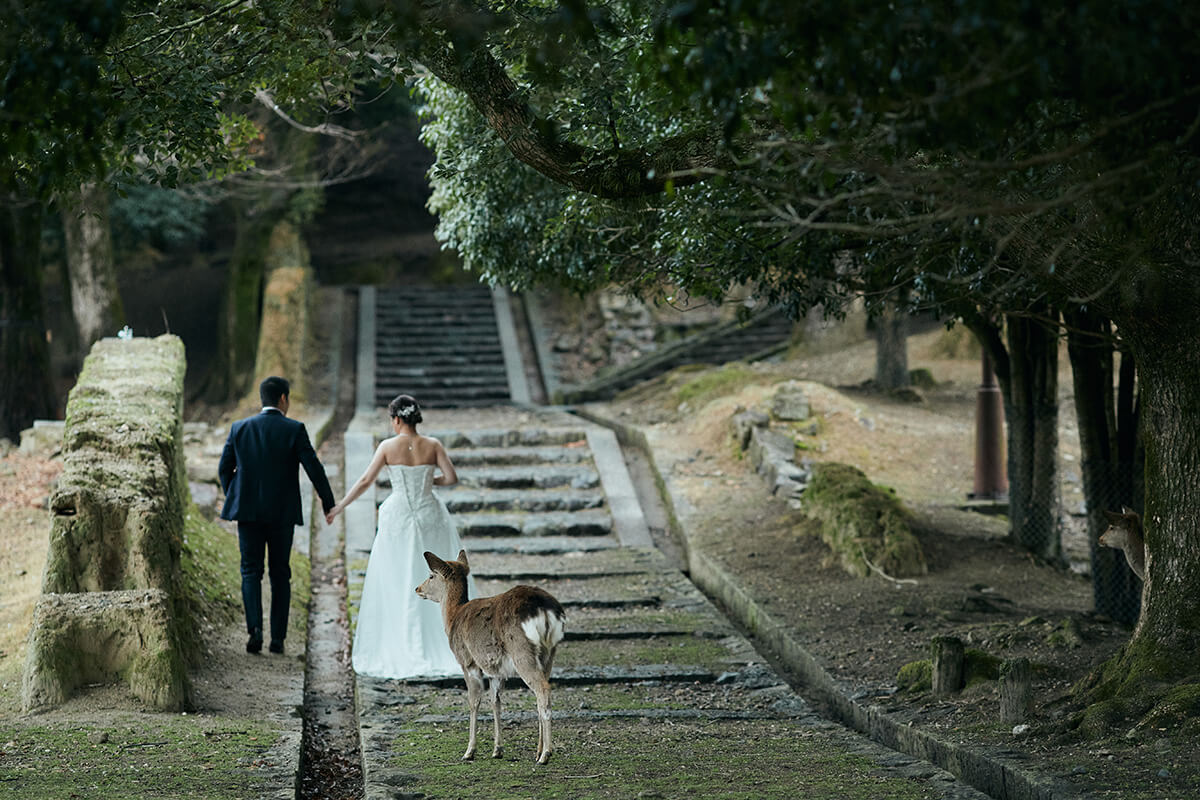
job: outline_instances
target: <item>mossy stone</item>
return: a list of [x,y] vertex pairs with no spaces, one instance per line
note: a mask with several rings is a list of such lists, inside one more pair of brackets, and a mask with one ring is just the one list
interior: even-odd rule
[[909,524],[910,514],[891,490],[872,484],[861,470],[849,465],[831,462],[814,465],[812,479],[804,495],[804,505],[807,513],[822,523],[822,539],[830,546],[844,569],[851,574],[864,577],[872,573],[871,564],[894,579],[924,575],[928,571],[923,551]]

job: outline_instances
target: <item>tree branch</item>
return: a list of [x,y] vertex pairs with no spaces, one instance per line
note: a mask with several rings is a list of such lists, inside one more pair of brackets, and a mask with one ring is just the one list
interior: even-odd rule
[[499,61],[482,47],[461,54],[442,42],[425,43],[417,57],[437,78],[464,93],[504,142],[514,156],[542,174],[577,191],[611,199],[632,198],[661,193],[670,185],[681,186],[702,182],[713,170],[733,167],[732,155],[726,154],[720,132],[684,134],[662,140],[652,149],[641,150],[625,148],[602,151],[580,146],[560,136],[555,123],[538,117],[521,97],[521,90]]

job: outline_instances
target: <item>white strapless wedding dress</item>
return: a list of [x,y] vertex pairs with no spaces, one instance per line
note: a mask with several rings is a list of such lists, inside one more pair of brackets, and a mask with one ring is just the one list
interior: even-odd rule
[[[353,646],[352,662],[355,673],[377,677],[401,679],[417,677],[462,675],[462,671],[450,650],[444,628],[441,605],[418,597],[414,589],[430,575],[423,553],[427,550],[444,559],[456,559],[461,547],[459,536],[445,504],[433,492],[434,465],[387,465],[393,491],[379,508],[377,532],[368,561]],[[469,598],[476,597],[472,578],[468,575]]]

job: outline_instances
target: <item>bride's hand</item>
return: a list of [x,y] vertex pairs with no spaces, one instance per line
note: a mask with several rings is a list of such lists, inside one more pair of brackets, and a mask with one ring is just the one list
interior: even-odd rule
[[342,509],[340,504],[332,507],[329,512],[326,513],[325,518],[327,524],[332,524],[338,513],[340,513]]

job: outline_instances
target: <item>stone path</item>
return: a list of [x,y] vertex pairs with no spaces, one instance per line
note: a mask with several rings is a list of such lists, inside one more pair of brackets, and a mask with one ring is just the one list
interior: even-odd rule
[[[367,798],[464,797],[797,797],[983,797],[936,768],[885,749],[818,717],[704,596],[652,545],[615,438],[609,431],[557,410],[488,409],[427,411],[424,432],[442,439],[459,469],[461,485],[440,492],[459,522],[481,595],[496,594],[517,583],[535,583],[556,595],[568,612],[567,636],[559,649],[552,678],[555,753],[548,767],[533,767],[535,736],[533,695],[516,681],[505,695],[505,758],[459,763],[467,732],[465,692],[461,679],[397,682],[358,677],[356,697]],[[353,616],[374,529],[374,504],[360,501],[347,509],[346,559]],[[346,475],[360,474],[387,428],[384,413],[360,411],[346,435]],[[485,739],[491,720],[480,719]]]

